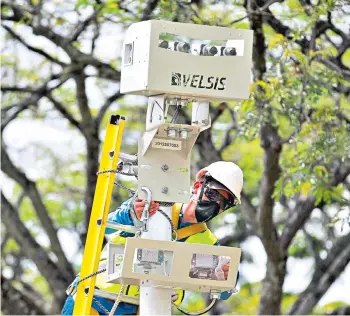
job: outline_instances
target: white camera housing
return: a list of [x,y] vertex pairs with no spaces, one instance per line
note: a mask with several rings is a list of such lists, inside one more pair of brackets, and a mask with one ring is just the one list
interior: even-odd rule
[[[238,269],[241,256],[241,249],[233,247],[214,246],[201,244],[194,244],[160,240],[152,240],[143,238],[127,237],[125,245],[110,243],[108,244],[107,269],[107,282],[111,283],[153,287],[179,289],[202,292],[220,291],[232,291],[237,281]],[[211,263],[213,270],[222,268],[220,259],[227,259],[223,263],[228,265],[229,269],[228,276],[223,278],[217,278],[218,272],[214,275],[209,273],[203,277],[203,274],[209,270],[198,265],[193,255],[208,257],[213,256],[219,258],[214,265]],[[151,258],[150,269],[144,269],[138,264],[139,258],[139,250],[156,252],[157,250],[162,252],[158,257],[162,256],[159,264],[155,264],[154,256]],[[199,265],[203,265],[203,260]]]
[[[160,95],[173,96],[180,96],[184,99],[222,101],[249,99],[249,90],[251,78],[253,31],[221,27],[201,25],[155,20],[133,23],[127,30],[123,46],[121,80],[121,93],[150,96]],[[177,39],[186,38],[182,41],[169,41],[170,49],[165,42],[165,48],[159,47],[163,36]],[[234,51],[235,55],[227,55],[227,47]],[[213,56],[206,56],[214,51],[218,52]],[[211,47],[217,47],[212,49],[204,47],[205,43]],[[216,45],[217,41],[224,44]]]

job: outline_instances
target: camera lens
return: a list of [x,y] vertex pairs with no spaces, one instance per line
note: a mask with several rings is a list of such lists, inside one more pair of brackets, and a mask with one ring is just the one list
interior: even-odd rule
[[214,46],[205,45],[204,47],[203,45],[202,51],[202,55],[207,56],[214,56],[218,51],[218,49]]
[[162,40],[164,41],[160,41],[159,43],[159,47],[166,49],[170,48],[169,47],[169,45],[168,41]]
[[221,55],[224,56],[235,56],[237,55],[236,48],[232,47],[225,47],[227,48],[222,48],[222,50]]
[[184,42],[175,42],[174,50],[175,49],[177,51],[183,52],[185,53],[189,53],[191,48],[189,44]]

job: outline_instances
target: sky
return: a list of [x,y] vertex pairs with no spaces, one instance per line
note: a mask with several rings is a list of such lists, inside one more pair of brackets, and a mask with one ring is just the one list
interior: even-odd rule
[[[54,114],[44,121],[35,121],[28,117],[13,121],[6,129],[4,133],[4,140],[9,149],[9,153],[15,164],[21,167],[29,178],[34,180],[42,176],[48,176],[52,171],[50,159],[38,159],[35,148],[39,145],[49,148],[62,162],[74,159],[77,155],[85,152],[84,138],[76,131],[68,127],[66,122]],[[240,269],[246,280],[250,282],[262,281],[266,271],[266,255],[263,247],[259,239],[255,237],[251,237],[241,245],[243,251],[250,253],[253,259],[253,263],[242,263]],[[122,29],[118,26],[106,23],[102,28],[102,35],[96,44],[96,54],[101,61],[109,62],[120,55],[123,38]],[[299,292],[304,290],[310,281],[313,263],[312,259],[301,259],[289,258],[287,264],[287,275],[284,287],[284,291]],[[350,304],[349,290],[346,286],[346,280],[350,280],[350,265],[332,286],[318,304],[322,305],[337,300],[341,300]],[[113,93],[117,88],[116,84],[109,84],[103,92],[98,88],[94,78],[89,78],[87,82],[87,89],[89,104],[92,108],[98,108],[102,105],[106,95]],[[78,245],[78,236],[62,229],[58,232],[60,240],[69,259],[79,262],[80,257],[76,257]],[[68,61],[67,56],[43,38],[34,37],[29,30],[21,26],[19,30],[29,43],[43,47],[50,53],[57,53],[63,61]],[[39,63],[41,59],[31,54],[29,58],[27,49],[18,46],[16,50],[21,63],[21,67],[30,69],[34,63]],[[235,220],[233,214],[228,214],[228,221],[231,225],[219,228],[215,233],[219,239],[232,230]],[[6,196],[11,197],[13,186],[9,180],[1,174],[2,188]],[[130,97],[125,98],[125,102],[145,104],[146,99],[142,97]],[[13,52],[14,46],[4,47],[7,52]],[[119,104],[115,103],[112,108],[117,109]],[[347,228],[341,233],[348,233]],[[87,50],[89,41],[85,42]],[[2,30],[0,34],[2,38],[4,34]],[[8,85],[12,82],[3,81]],[[69,19],[69,14],[64,16]],[[71,19],[76,19],[72,14]],[[47,6],[47,10],[53,9]],[[42,103],[43,107],[48,106]],[[336,228],[340,231],[340,227]]]

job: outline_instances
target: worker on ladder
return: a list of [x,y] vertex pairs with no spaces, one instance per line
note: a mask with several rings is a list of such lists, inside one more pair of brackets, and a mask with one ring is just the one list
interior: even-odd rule
[[[214,234],[208,229],[205,223],[209,221],[226,210],[240,203],[240,197],[243,184],[243,174],[240,168],[232,162],[218,161],[199,171],[196,176],[196,181],[193,187],[193,194],[188,204],[174,204],[172,208],[172,221],[174,226],[177,231],[177,241],[182,242],[212,245],[219,245],[218,241]],[[130,212],[133,210],[139,220],[141,217],[145,204],[144,200],[131,198],[123,203],[116,211],[109,214],[108,219],[110,221],[125,225],[134,225]],[[91,315],[108,315],[113,306],[114,301],[100,297],[94,296],[91,311]],[[61,315],[72,315],[74,307],[74,300],[79,277],[77,277],[67,290],[68,297],[62,311]],[[96,287],[102,290],[110,292],[119,293],[121,286],[120,284],[107,283],[105,274],[98,274],[96,277]],[[138,311],[138,305],[128,303],[124,302],[120,302],[114,315],[136,315]],[[118,231],[116,235],[109,241],[114,243],[125,244],[127,237],[133,236],[133,234],[121,231]],[[135,298],[139,297],[139,287],[130,285],[124,288],[124,295]],[[172,299],[175,305],[179,305],[182,301],[184,297],[184,291],[178,290],[173,294]],[[105,246],[100,259],[99,270],[105,268],[107,259],[107,251]],[[149,210],[149,216],[154,215],[160,207],[157,202],[152,201]],[[227,300],[232,294],[232,292],[222,292],[220,299]],[[222,267],[226,278],[227,277],[229,265]],[[114,229],[106,228],[106,234],[116,233]],[[237,283],[231,287],[234,289]]]

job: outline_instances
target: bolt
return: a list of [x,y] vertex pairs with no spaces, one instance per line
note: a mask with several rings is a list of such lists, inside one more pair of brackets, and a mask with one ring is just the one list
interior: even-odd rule
[[161,191],[162,193],[167,194],[168,192],[168,187],[164,187],[166,186],[162,187]]
[[160,168],[165,172],[168,170],[169,170],[169,166],[165,164]]

